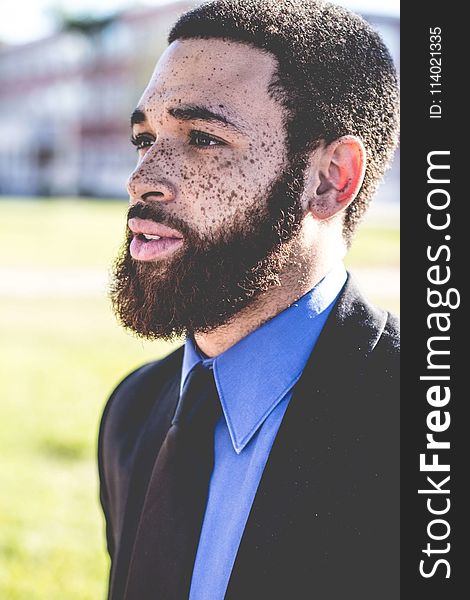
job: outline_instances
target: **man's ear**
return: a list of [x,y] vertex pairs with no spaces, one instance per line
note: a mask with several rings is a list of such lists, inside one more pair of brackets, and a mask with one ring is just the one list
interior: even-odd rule
[[364,179],[366,164],[366,151],[362,140],[356,136],[348,135],[339,138],[327,145],[321,144],[313,153],[310,165],[310,171],[305,192],[305,200],[308,204],[308,208],[315,218],[319,220],[326,220],[345,210],[358,194]]

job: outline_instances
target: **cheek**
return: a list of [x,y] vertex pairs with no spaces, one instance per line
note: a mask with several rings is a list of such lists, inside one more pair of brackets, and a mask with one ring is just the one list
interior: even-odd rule
[[231,152],[222,150],[190,151],[162,148],[159,160],[159,170],[164,177],[174,183],[178,192],[174,205],[175,214],[187,220],[195,227],[206,233],[216,232],[221,226],[232,223],[237,214],[243,214],[262,198],[265,198],[270,184],[283,171],[285,160],[281,145],[276,137],[266,131],[261,133],[259,142],[248,145],[243,151]]
[[179,162],[176,158],[169,163],[173,165],[172,181],[174,181],[178,190],[177,200],[174,209],[180,213],[184,210],[185,218],[192,219],[193,224],[208,233],[212,230],[217,231],[221,225],[232,222],[236,214],[250,206],[253,200],[253,185],[251,184],[250,169],[246,168],[228,152],[209,150],[206,154],[189,156]]
[[283,171],[286,163],[282,144],[266,131],[262,133],[256,143],[250,143],[235,165],[232,166],[229,173],[225,173],[226,191],[230,198],[230,202],[238,207],[245,208],[251,208],[253,204],[262,202],[266,198],[272,183]]

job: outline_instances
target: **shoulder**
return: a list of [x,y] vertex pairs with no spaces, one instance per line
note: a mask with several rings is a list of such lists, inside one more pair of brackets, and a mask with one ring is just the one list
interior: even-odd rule
[[348,345],[367,362],[394,363],[397,367],[400,350],[400,322],[397,316],[371,303],[364,295],[357,284],[353,276],[348,275],[348,279],[339,297],[330,319],[332,331],[341,331],[342,341]]
[[386,313],[386,322],[379,341],[380,346],[387,350],[389,352],[395,354],[400,354],[400,322],[399,317],[391,313]]
[[384,311],[385,324],[371,353],[368,358],[365,370],[369,377],[369,381],[373,382],[374,380],[381,381],[389,393],[396,395],[398,393],[400,366],[400,326],[398,317]]
[[115,459],[120,464],[124,461],[124,457],[131,458],[141,436],[147,425],[148,419],[152,411],[157,410],[158,414],[164,415],[172,408],[165,406],[171,402],[172,394],[167,394],[167,390],[172,389],[177,385],[180,375],[184,347],[180,347],[165,358],[144,365],[128,374],[116,387],[110,396],[106,404],[100,421],[98,437],[98,460],[107,463]]
[[116,387],[111,394],[105,406],[102,416],[100,430],[111,425],[118,435],[121,427],[128,432],[134,428],[146,418],[156,398],[164,388],[178,376],[181,366],[183,351],[183,346],[179,348],[161,360],[153,361],[142,366],[129,373]]
[[157,417],[165,419],[170,406],[173,394],[166,392],[178,386],[183,353],[183,346],[164,358],[144,365],[128,374],[116,387],[107,401],[100,420],[97,447],[99,472],[102,484],[109,479],[107,487],[112,490],[112,481],[117,479],[121,481],[125,479],[124,474],[130,470],[150,416],[156,413]]
[[110,396],[106,404],[100,421],[97,447],[98,469],[100,481],[100,499],[106,520],[106,534],[109,553],[113,558],[117,542],[121,537],[127,499],[134,484],[131,480],[135,462],[151,415],[155,414],[160,423],[164,423],[170,410],[173,394],[165,392],[169,389],[173,390],[178,385],[183,352],[183,346],[163,359],[146,364],[133,371],[119,383]]

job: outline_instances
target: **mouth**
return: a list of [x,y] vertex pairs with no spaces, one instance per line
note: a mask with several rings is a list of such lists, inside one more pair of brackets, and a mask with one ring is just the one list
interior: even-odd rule
[[170,255],[183,245],[184,241],[182,234],[175,230],[154,221],[136,218],[131,218],[128,222],[128,226],[133,235],[130,246],[130,253],[133,259],[140,261],[153,261],[168,257]]

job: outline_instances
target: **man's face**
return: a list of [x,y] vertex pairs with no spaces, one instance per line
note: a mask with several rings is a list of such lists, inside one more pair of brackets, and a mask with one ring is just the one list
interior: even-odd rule
[[[225,224],[230,224],[236,216],[242,217],[260,197],[265,197],[267,188],[272,181],[286,166],[286,151],[284,138],[283,113],[278,103],[269,98],[267,88],[276,67],[276,61],[271,55],[238,43],[213,39],[177,41],[170,46],[159,61],[151,80],[138,105],[147,118],[133,127],[134,137],[144,145],[151,144],[139,151],[139,164],[130,178],[128,188],[132,203],[138,201],[144,193],[155,192],[165,193],[164,197],[148,198],[165,206],[166,215],[183,219],[205,237],[217,235]],[[227,122],[196,117],[204,115],[204,109],[226,118]]]
[[269,288],[279,283],[279,275],[291,258],[292,245],[303,217],[299,199],[302,186],[302,169],[288,164],[283,109],[269,94],[268,87],[277,66],[273,56],[244,44],[215,39],[175,41],[162,56],[133,116],[133,139],[138,149],[138,165],[129,180],[130,207],[126,244],[115,266],[111,295],[116,312],[125,326],[146,337],[170,338],[174,335],[210,330],[225,323]]

